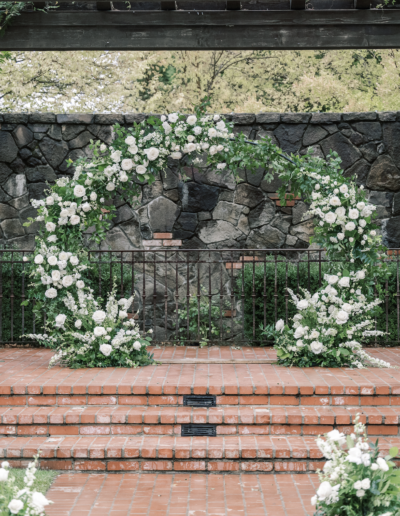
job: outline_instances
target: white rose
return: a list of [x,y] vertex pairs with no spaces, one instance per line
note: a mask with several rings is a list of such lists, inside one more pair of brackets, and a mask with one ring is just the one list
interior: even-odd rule
[[338,279],[339,279],[337,275],[330,275],[328,279],[328,283],[331,285],[335,284],[336,282],[337,284]]
[[121,160],[121,151],[117,150],[118,151],[114,151],[111,155],[111,158],[115,163],[119,163]]
[[297,347],[302,347],[304,346],[303,341],[299,339],[296,343]]
[[217,147],[213,145],[212,145],[209,150],[209,152],[211,155],[215,155],[218,151],[217,152]]
[[328,481],[323,481],[325,482],[322,482],[317,491],[318,500],[323,501],[330,497],[332,493],[332,487]]
[[71,216],[70,220],[70,224],[73,225],[78,225],[80,222],[80,217],[78,215],[74,215],[72,216]]
[[44,259],[42,255],[41,254],[37,254],[39,255],[36,255],[34,260],[35,264],[39,264],[38,265],[43,263]]
[[63,277],[62,282],[63,286],[67,288],[73,284],[73,277],[71,275],[67,275]]
[[130,159],[123,159],[121,163],[121,168],[126,171],[128,171],[132,169],[133,167],[133,161]]
[[178,159],[177,160],[181,159],[182,155],[181,152],[176,151],[171,153],[171,157],[174,159]]
[[86,195],[86,189],[81,185],[76,185],[74,188],[74,195],[79,198],[80,198]]
[[210,146],[209,143],[205,142],[201,144],[201,146],[203,150],[207,150]]
[[129,136],[125,139],[125,143],[129,146],[133,145],[137,142],[136,141],[135,137],[134,137],[130,135],[131,136]]
[[197,117],[194,115],[189,115],[187,119],[187,123],[190,125],[195,125],[195,124],[197,121]]
[[133,348],[138,351],[141,349],[141,343],[139,341],[135,341],[133,345]]
[[278,320],[275,327],[276,331],[278,331],[282,332],[282,331],[284,327],[284,322],[281,318],[280,320]]
[[82,325],[82,321],[78,319],[79,320],[75,321],[75,327],[78,329],[80,329]]
[[50,256],[47,261],[48,261],[48,263],[52,266],[56,265],[58,260],[56,256]]
[[317,330],[313,329],[310,335],[311,340],[312,339],[316,339],[319,337],[320,333]]
[[365,207],[366,206],[364,202],[358,202],[356,206],[359,211],[362,211]]
[[112,350],[112,346],[109,344],[101,344],[99,348],[100,351],[103,355],[108,356],[111,354]]
[[106,335],[107,332],[105,328],[101,326],[96,326],[93,331],[93,332],[96,337],[100,337],[104,335]]
[[67,317],[63,314],[60,314],[56,316],[55,321],[56,322],[56,326],[59,327],[63,326],[65,322]]
[[331,201],[329,201],[332,206],[339,206],[341,205],[341,201],[340,200],[337,196],[333,196],[330,200]]
[[339,188],[339,191],[344,194],[348,192],[348,188],[346,184],[342,184]]
[[294,334],[294,338],[297,339],[298,339],[304,336],[305,332],[304,328],[301,326],[299,326],[296,330]]
[[119,313],[119,318],[123,319],[127,317],[127,312],[122,310],[120,310]]
[[189,135],[187,138],[188,142],[193,142],[195,139],[196,138],[192,135]]
[[97,310],[99,311],[95,311],[92,315],[92,319],[98,324],[102,323],[105,319],[106,317],[106,313],[102,310]]
[[18,514],[19,511],[23,509],[24,505],[24,504],[21,500],[17,499],[13,499],[8,505],[8,508],[12,514]]
[[361,270],[356,272],[356,278],[357,280],[361,280],[365,279],[365,271],[363,270]]
[[336,214],[340,217],[343,217],[345,215],[346,211],[344,207],[342,206],[341,206],[335,210]]
[[164,130],[166,135],[170,134],[170,133],[172,130],[172,128],[168,122],[164,121],[162,125],[162,126]]
[[356,496],[360,498],[364,496],[365,495],[365,491],[361,489],[356,491]]
[[52,222],[47,222],[46,225],[46,230],[50,232],[51,232],[55,231],[56,227],[56,225]]
[[349,288],[350,286],[350,278],[348,277],[343,277],[339,280],[338,284],[340,287],[345,288]]
[[313,341],[310,346],[311,351],[315,354],[320,354],[323,348],[323,344],[321,342],[317,341]]
[[54,288],[50,288],[45,292],[45,296],[50,299],[53,299],[57,297],[57,290]]
[[107,149],[107,147],[103,142],[100,146],[100,150],[101,152],[105,152]]
[[224,170],[226,167],[226,163],[220,163],[217,165],[217,169],[220,170]]
[[193,143],[189,143],[187,146],[187,148],[188,152],[192,152],[196,150],[197,149],[197,145]]
[[374,471],[378,470],[379,468],[378,464],[374,463],[371,465],[371,469]]
[[365,490],[371,489],[370,488],[371,484],[370,483],[370,479],[368,478],[366,478],[361,481],[361,488]]
[[119,178],[121,182],[127,182],[129,178],[128,177],[126,173],[124,172],[120,172]]
[[354,220],[358,218],[359,216],[359,211],[356,209],[349,209],[349,217],[350,219],[354,219]]
[[54,198],[52,196],[48,196],[46,199],[46,204],[50,206],[53,205],[54,205]]
[[309,304],[307,300],[304,299],[300,301],[296,305],[298,309],[302,310],[308,308]]
[[365,227],[367,223],[364,219],[360,219],[359,221],[359,225],[363,228]]
[[337,216],[336,214],[332,212],[327,212],[325,216],[325,221],[330,224],[333,224],[336,220]]
[[340,324],[344,324],[348,321],[349,315],[346,311],[342,310],[338,310],[340,311],[336,314],[336,323],[342,325]]
[[87,202],[85,202],[82,206],[83,211],[85,212],[89,212],[91,209],[91,207],[89,203]]
[[146,167],[143,165],[138,165],[136,168],[137,175],[138,174],[145,174],[146,172]]
[[168,115],[168,121],[172,123],[173,123],[177,122],[178,118],[178,114],[177,113],[173,113]]
[[128,152],[133,155],[136,155],[138,151],[138,147],[135,145],[133,145],[128,148]]
[[60,215],[61,218],[65,218],[69,216],[69,212],[67,208],[66,210],[65,208],[61,210]]
[[351,448],[348,451],[347,461],[353,463],[360,465],[362,462],[361,457],[362,453],[360,449],[355,447]]
[[340,432],[336,429],[333,430],[327,433],[327,435],[329,439],[335,442],[345,442],[346,440],[346,438],[344,434]]
[[342,241],[344,238],[345,237],[344,233],[338,233],[337,236],[338,240]]
[[200,135],[202,132],[202,128],[199,126],[195,126],[193,130],[196,135]]
[[97,194],[94,192],[93,191],[90,195],[90,200],[92,201],[96,201],[97,199]]
[[85,286],[83,281],[81,280],[80,280],[76,282],[76,285],[78,289],[83,289],[84,287]]
[[208,129],[208,136],[211,138],[215,137],[217,134],[217,132],[215,128],[212,128]]
[[31,502],[33,506],[39,513],[43,512],[45,506],[49,505],[49,501],[42,493],[38,492],[33,492],[31,500]]
[[344,303],[341,308],[346,312],[350,314],[353,308],[351,304],[347,303]]
[[79,264],[79,260],[78,257],[74,256],[71,256],[70,259],[70,263],[75,266]]
[[0,482],[4,482],[7,481],[8,477],[8,471],[2,467],[1,469],[0,467]]
[[354,222],[350,222],[352,221],[348,222],[345,226],[345,229],[348,231],[353,231],[355,229],[355,225]]
[[311,504],[312,506],[316,506],[318,499],[317,495],[314,495],[311,499]]
[[387,463],[383,458],[379,457],[378,457],[376,461],[377,464],[379,468],[380,469],[385,472],[389,470],[389,467]]
[[109,182],[106,187],[106,190],[111,192],[115,190],[115,184],[113,182]]
[[59,281],[61,277],[60,271],[58,270],[54,270],[51,272],[52,280],[55,281]]
[[4,461],[1,463],[1,467],[4,468],[8,468],[10,467],[10,463],[6,461]]
[[370,231],[370,235],[373,237],[375,237],[377,233],[375,232],[377,231],[374,230]]

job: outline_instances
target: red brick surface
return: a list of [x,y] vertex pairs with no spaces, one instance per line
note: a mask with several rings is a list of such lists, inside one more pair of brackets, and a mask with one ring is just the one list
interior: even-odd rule
[[[54,352],[50,350],[0,349],[0,385],[1,405],[62,405],[95,404],[118,405],[118,396],[143,396],[142,404],[148,403],[148,396],[165,396],[151,401],[170,405],[180,401],[175,397],[185,394],[217,394],[227,404],[253,404],[255,399],[250,396],[269,396],[268,403],[275,406],[284,405],[326,406],[367,405],[400,405],[400,398],[392,399],[400,393],[400,369],[382,369],[369,368],[364,370],[307,368],[287,368],[269,364],[168,364],[134,369],[118,368],[73,370],[56,366],[48,370],[48,362]],[[237,359],[276,359],[276,352],[269,348],[249,348],[233,349],[229,347],[214,347],[203,349],[184,347],[152,348],[156,359],[214,358]],[[400,348],[369,349],[372,354],[400,366]],[[124,404],[132,403],[132,398],[126,398]]]
[[137,474],[133,473],[115,474],[61,474],[55,481],[46,496],[55,503],[46,508],[46,515],[51,516],[223,516],[312,516],[313,510],[310,501],[319,484],[316,474],[293,475],[289,474],[271,475],[254,474],[226,475],[215,473],[210,475],[186,473],[169,474]]

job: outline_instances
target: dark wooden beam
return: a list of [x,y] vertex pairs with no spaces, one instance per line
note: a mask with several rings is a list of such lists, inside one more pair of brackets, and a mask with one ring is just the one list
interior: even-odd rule
[[289,11],[190,11],[174,11],[98,12],[27,12],[16,18],[0,41],[0,50],[148,50],[279,49],[307,49],[400,48],[400,10],[365,10],[321,11],[311,10]]
[[305,6],[306,0],[290,0],[290,8],[293,10],[304,10],[305,8]]
[[176,4],[175,0],[165,0],[161,1],[161,10],[176,10]]
[[96,2],[96,6],[99,11],[110,11],[111,9],[111,3],[109,2],[99,1],[101,2]]
[[241,8],[241,1],[239,0],[227,0],[226,5],[227,10],[240,10]]
[[371,0],[354,0],[354,9],[370,9],[371,4]]

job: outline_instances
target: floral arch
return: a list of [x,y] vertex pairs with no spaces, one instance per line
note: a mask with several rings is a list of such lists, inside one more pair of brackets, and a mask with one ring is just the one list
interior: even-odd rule
[[[294,195],[301,195],[318,221],[313,240],[325,249],[332,262],[332,271],[317,297],[305,293],[304,301],[292,296],[299,310],[291,329],[279,320],[276,330],[266,329],[276,335],[279,361],[284,364],[313,365],[324,364],[323,357],[329,356],[329,365],[382,365],[365,353],[356,337],[370,337],[371,321],[359,321],[363,314],[376,308],[378,303],[371,302],[373,273],[383,249],[373,221],[374,205],[368,204],[363,188],[358,189],[352,179],[344,178],[340,169],[340,158],[333,152],[326,161],[309,153],[303,156],[284,156],[268,137],[260,140],[257,145],[247,142],[244,134],[234,135],[232,123],[217,115],[207,115],[202,106],[189,116],[176,113],[150,118],[130,128],[114,127],[114,140],[110,147],[98,141],[92,143],[93,157],[77,160],[73,177],[60,178],[49,188],[46,200],[33,200],[32,205],[38,209],[38,216],[29,222],[41,221],[45,224],[42,233],[36,237],[36,249],[29,269],[33,282],[26,303],[35,301],[35,314],[47,313],[45,333],[29,336],[56,350],[51,364],[60,361],[71,367],[100,367],[113,366],[134,367],[151,363],[152,359],[146,348],[151,340],[151,335],[140,333],[135,321],[126,317],[134,298],[117,300],[114,288],[107,300],[96,299],[87,281],[90,264],[83,246],[83,231],[93,227],[92,238],[97,244],[102,241],[116,209],[108,204],[116,192],[129,191],[133,199],[138,196],[140,183],[152,183],[170,160],[194,164],[201,154],[206,156],[208,165],[214,165],[218,172],[228,168],[237,178],[240,169],[254,171],[270,163],[265,179],[270,181],[277,172]],[[283,186],[278,192],[284,204],[286,192]],[[322,309],[325,316],[324,321],[315,314]],[[381,267],[378,274],[386,275],[386,269]],[[349,334],[350,320],[353,325]]]

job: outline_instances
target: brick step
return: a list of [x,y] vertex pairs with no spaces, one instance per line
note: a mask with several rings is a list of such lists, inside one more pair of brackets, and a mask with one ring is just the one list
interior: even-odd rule
[[[40,451],[40,466],[46,469],[121,471],[180,471],[184,470],[211,471],[230,471],[234,472],[247,471],[287,471],[300,472],[315,471],[325,463],[313,437],[234,436],[222,437],[171,437],[167,436],[155,437],[146,436],[136,437],[77,437],[15,437],[0,438],[0,449],[4,458],[10,461],[14,467],[24,467],[27,461]],[[392,446],[400,447],[400,437],[386,437],[379,440],[381,452],[384,456]]]
[[[42,394],[0,395],[0,407],[13,406],[26,406],[30,407],[51,406],[57,407],[68,406],[130,406],[134,405],[143,406],[183,406],[184,395],[165,395],[135,394],[131,395],[119,394],[108,394],[99,392],[98,394],[58,394],[50,395]],[[237,405],[246,406],[256,405],[271,406],[335,406],[339,407],[346,406],[389,406],[396,407],[400,406],[400,397],[397,393],[393,395],[374,395],[369,393],[339,396],[340,395],[323,395],[325,396],[299,394],[295,395],[290,394],[272,395],[262,393],[254,395],[216,395],[216,402],[217,406],[233,406]],[[259,390],[263,390],[262,386]]]
[[181,435],[181,424],[216,424],[216,434],[223,435],[319,435],[336,428],[348,434],[353,431],[352,424],[357,413],[362,414],[361,420],[366,423],[369,435],[391,435],[395,436],[399,434],[399,420],[398,411],[390,407],[290,407],[286,408],[257,406],[253,407],[214,407],[206,409],[202,408],[179,407],[84,407],[42,407],[0,408],[0,434],[25,436],[34,435],[48,436],[57,435]]

